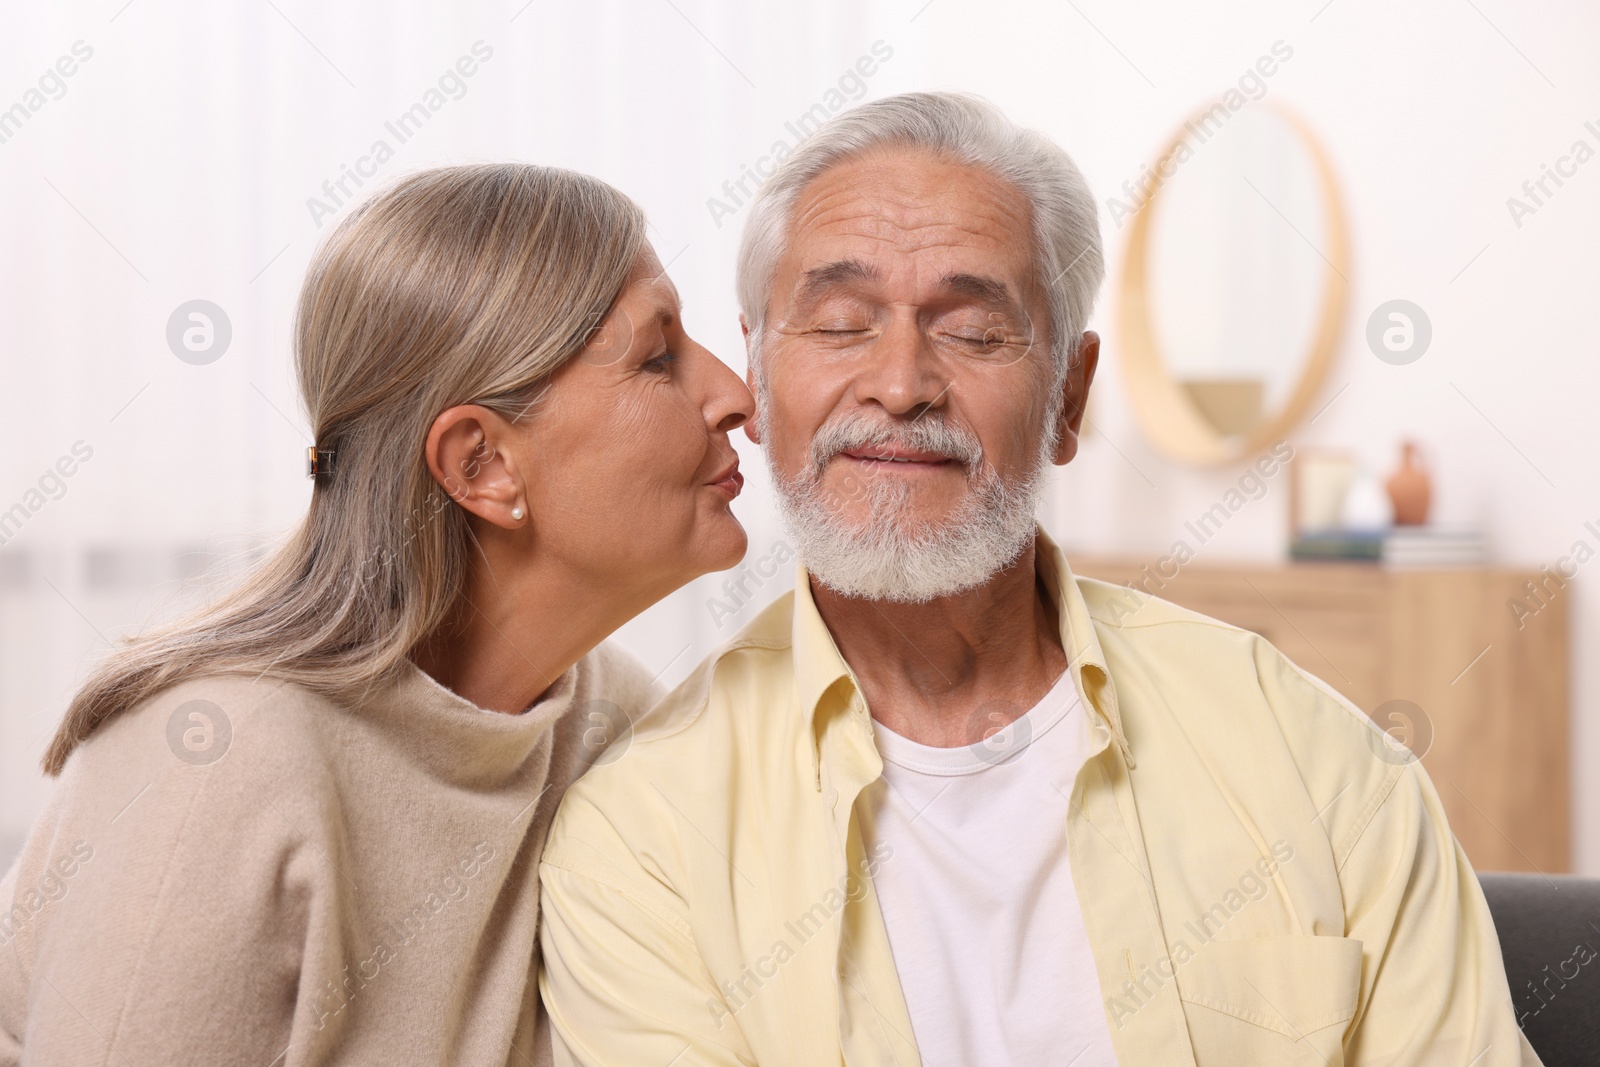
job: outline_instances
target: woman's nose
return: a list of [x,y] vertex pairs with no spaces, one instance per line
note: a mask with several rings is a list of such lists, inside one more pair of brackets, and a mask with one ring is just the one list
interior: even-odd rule
[[705,358],[711,366],[710,386],[704,407],[707,424],[719,432],[729,432],[739,427],[753,416],[755,401],[744,381],[730,368],[709,351],[705,351]]

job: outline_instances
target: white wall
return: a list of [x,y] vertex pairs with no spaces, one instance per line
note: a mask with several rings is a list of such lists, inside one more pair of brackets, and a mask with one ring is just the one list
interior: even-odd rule
[[[1402,433],[1416,434],[1437,452],[1439,517],[1488,527],[1501,560],[1537,566],[1560,557],[1600,513],[1590,456],[1597,433],[1584,408],[1599,386],[1592,319],[1600,162],[1589,164],[1519,229],[1504,201],[1581,136],[1600,148],[1600,70],[1600,12],[1572,0],[1531,10],[1497,0],[1398,7],[1359,0],[1284,4],[837,2],[765,8],[697,0],[616,0],[597,4],[321,5],[299,0],[218,4],[112,1],[11,10],[0,44],[0,110],[11,106],[80,39],[94,52],[0,149],[0,511],[17,502],[79,440],[94,453],[0,550],[0,863],[49,789],[33,768],[69,693],[110,639],[206,586],[198,570],[242,564],[246,549],[282,533],[305,508],[304,427],[289,371],[287,339],[293,296],[320,229],[306,205],[478,40],[494,53],[374,180],[436,163],[511,157],[576,167],[612,181],[647,206],[657,247],[685,296],[691,330],[742,369],[730,274],[741,211],[717,224],[706,202],[762,155],[879,40],[892,51],[864,87],[870,97],[921,87],[974,89],[1061,140],[1103,200],[1139,171],[1183,113],[1227,87],[1278,39],[1294,48],[1267,91],[1310,116],[1335,156],[1352,215],[1355,272],[1348,332],[1322,402],[1339,397],[1295,443],[1355,446],[1381,469]],[[1060,482],[1047,521],[1077,549],[1158,554],[1238,473],[1188,471],[1159,458],[1141,440],[1124,399],[1108,288],[1097,320],[1107,340],[1093,435]],[[738,624],[710,605],[728,576],[710,577],[631,623],[622,638],[672,680]],[[1595,579],[1582,573],[1567,599],[1574,618],[1575,770],[1600,756],[1600,664],[1586,655],[1600,621]],[[1393,296],[1419,302],[1434,323],[1432,351],[1407,368],[1379,363],[1361,341],[1367,312]],[[195,297],[222,305],[235,331],[229,352],[208,367],[180,363],[163,337],[172,309]],[[1206,547],[1208,557],[1277,558],[1284,548],[1282,501],[1277,488]],[[751,563],[780,540],[757,453],[743,448],[751,482],[739,510],[751,532]],[[1600,792],[1575,773],[1578,865],[1600,874]],[[1113,278],[1123,233],[1103,214]],[[750,590],[759,605],[788,584],[783,574]]]

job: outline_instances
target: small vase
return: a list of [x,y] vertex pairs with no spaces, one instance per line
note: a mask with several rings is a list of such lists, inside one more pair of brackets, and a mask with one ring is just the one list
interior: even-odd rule
[[1413,441],[1405,441],[1402,446],[1402,457],[1400,466],[1385,484],[1392,505],[1395,525],[1423,525],[1427,522],[1431,498],[1431,485],[1429,475],[1420,462],[1420,451]]

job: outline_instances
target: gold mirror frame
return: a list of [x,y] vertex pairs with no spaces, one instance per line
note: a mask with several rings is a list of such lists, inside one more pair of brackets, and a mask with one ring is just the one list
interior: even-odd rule
[[[1133,219],[1122,267],[1118,314],[1124,368],[1136,416],[1146,436],[1159,450],[1178,460],[1200,466],[1215,466],[1242,459],[1283,438],[1303,415],[1328,375],[1345,318],[1349,294],[1349,241],[1345,213],[1330,160],[1312,129],[1300,116],[1284,106],[1262,100],[1290,125],[1311,157],[1322,196],[1328,249],[1315,249],[1328,265],[1323,281],[1320,316],[1296,384],[1281,410],[1244,435],[1230,439],[1208,424],[1170,372],[1157,341],[1148,289],[1150,228],[1164,183],[1156,185]],[[1170,158],[1187,138],[1188,125],[1211,110],[1214,104],[1195,110],[1168,140],[1156,161]]]

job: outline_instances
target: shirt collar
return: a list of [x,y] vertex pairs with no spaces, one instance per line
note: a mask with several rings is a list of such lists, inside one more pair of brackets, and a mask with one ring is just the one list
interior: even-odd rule
[[[1062,551],[1040,526],[1036,531],[1036,569],[1057,609],[1061,643],[1069,658],[1069,669],[1085,708],[1105,726],[1130,768],[1135,762],[1122,727],[1115,691],[1089,610]],[[793,605],[792,634],[796,691],[812,742],[812,753],[820,770],[820,708],[850,704],[860,688],[816,608],[803,560],[798,564]]]

